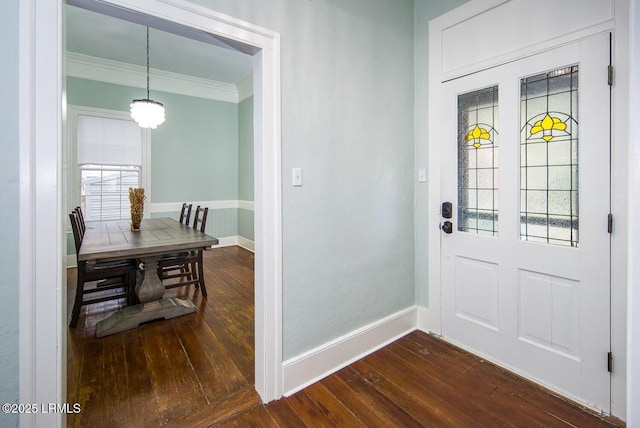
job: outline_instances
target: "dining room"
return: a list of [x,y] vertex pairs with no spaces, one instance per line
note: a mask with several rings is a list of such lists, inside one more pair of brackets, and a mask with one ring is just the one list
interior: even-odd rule
[[[69,414],[69,426],[91,426],[97,421],[111,420],[117,426],[153,426],[194,413],[195,408],[206,411],[225,409],[225,402],[254,404],[260,400],[254,388],[254,250],[253,96],[252,87],[253,59],[245,53],[66,4],[65,9],[66,37],[67,162],[65,207],[83,219],[84,239],[75,243],[72,222],[67,223],[67,312],[70,318],[67,339],[67,400],[82,404],[82,417]],[[84,285],[78,273],[86,263],[111,263],[126,256],[141,262],[136,297],[109,299],[108,287],[96,286],[97,303],[77,304],[79,292]],[[193,267],[193,279],[178,273],[179,281],[167,280],[160,271],[162,302],[184,302],[189,308],[149,311],[149,303],[134,305],[155,276],[157,259],[170,250],[199,252],[201,259],[188,266]],[[135,99],[152,99],[166,109],[166,121],[151,128],[135,123],[128,109]],[[145,249],[138,255],[111,246],[104,262],[79,252],[99,246],[102,231],[112,245],[117,233],[123,244],[140,241]],[[130,201],[130,189],[143,189],[141,230],[128,230],[134,210]],[[209,236],[211,240],[176,248],[176,234]],[[114,327],[103,327],[126,311],[147,305],[140,312]],[[173,240],[154,253],[155,238],[170,234]],[[198,220],[198,210],[206,210],[205,217]],[[135,410],[122,415],[122,406]],[[170,376],[181,372],[182,380]],[[144,259],[141,254],[158,256]],[[188,205],[189,213],[181,212]]]

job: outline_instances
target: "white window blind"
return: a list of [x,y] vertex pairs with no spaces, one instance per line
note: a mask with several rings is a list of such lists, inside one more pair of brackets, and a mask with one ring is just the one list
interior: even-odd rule
[[78,115],[78,165],[99,165],[142,166],[142,129],[133,121],[83,115]]

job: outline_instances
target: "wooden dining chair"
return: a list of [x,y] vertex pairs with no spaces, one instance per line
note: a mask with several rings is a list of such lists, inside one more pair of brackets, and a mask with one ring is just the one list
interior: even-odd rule
[[[169,289],[193,284],[202,290],[202,294],[206,297],[207,293],[204,279],[203,258],[203,249],[164,256],[159,260],[158,275],[161,279],[166,289]],[[195,211],[194,215],[193,228],[204,234],[208,212],[208,207],[202,207],[198,206]]]
[[192,204],[189,204],[183,203],[179,219],[179,223],[188,225],[189,224],[192,208]]
[[[162,278],[163,271],[165,274],[169,274],[169,272],[178,269],[171,262],[177,258],[184,257],[188,255],[186,252],[181,252],[177,253],[172,253],[164,254],[160,260],[159,259],[158,274],[159,278]],[[192,208],[192,204],[183,203],[182,206],[179,218],[180,223],[188,226],[191,216]]]
[[198,206],[194,216],[193,229],[200,230],[200,232],[205,233],[205,229],[208,212],[208,207],[202,207]]
[[[83,239],[84,231],[78,214],[75,210],[69,214],[76,249],[77,271],[77,278],[76,293],[69,326],[74,328],[77,324],[82,306],[117,299],[126,299],[128,304],[132,304],[135,300],[135,288],[138,269],[138,264],[136,260],[128,260],[90,263],[78,260],[78,255]],[[94,294],[98,297],[88,297]]]

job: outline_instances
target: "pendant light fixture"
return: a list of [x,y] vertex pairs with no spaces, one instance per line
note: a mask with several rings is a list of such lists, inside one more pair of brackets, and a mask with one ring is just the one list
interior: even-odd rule
[[147,98],[143,99],[134,99],[130,105],[131,116],[138,124],[141,128],[150,128],[154,129],[165,121],[165,110],[163,104],[150,99],[149,94],[149,26],[146,29],[147,54],[146,58],[147,94]]

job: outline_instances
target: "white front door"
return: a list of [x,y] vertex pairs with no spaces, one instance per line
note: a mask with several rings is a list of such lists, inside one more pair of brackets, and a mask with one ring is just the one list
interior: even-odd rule
[[442,334],[447,339],[585,403],[610,412],[610,378],[607,365],[610,342],[610,237],[608,230],[610,187],[610,97],[606,71],[609,63],[609,34],[606,33],[445,83],[442,102],[444,138],[441,143],[442,162],[441,193],[444,202],[451,202],[451,215],[441,234],[442,304]]

